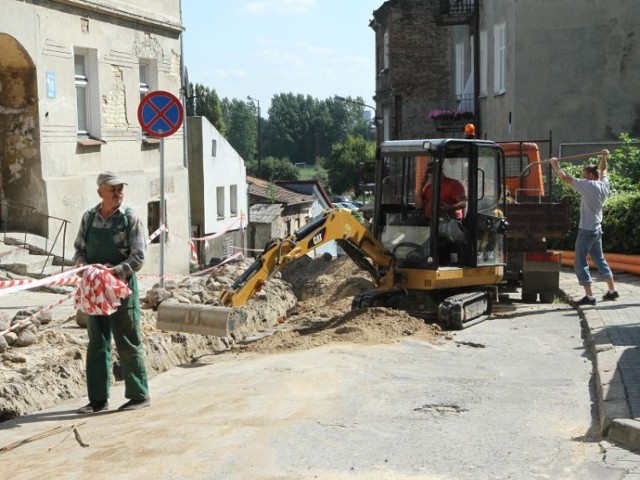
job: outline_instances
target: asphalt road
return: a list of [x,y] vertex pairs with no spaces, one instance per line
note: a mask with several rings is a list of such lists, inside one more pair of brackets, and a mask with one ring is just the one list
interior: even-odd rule
[[[23,479],[64,478],[173,479],[541,479],[630,479],[639,457],[610,445],[612,455],[606,458],[607,445],[589,433],[595,431],[590,390],[591,362],[585,355],[577,314],[566,306],[556,305],[536,314],[521,312],[515,317],[496,318],[459,333],[439,346],[409,338],[397,344],[379,346],[340,344],[270,355],[226,354],[211,358],[210,364],[174,369],[151,380],[152,407],[139,411],[78,417],[73,412],[83,401],[66,402],[58,407],[0,425],[0,447],[56,428],[87,420],[78,429],[86,448],[60,434],[32,442],[0,455],[0,470],[5,478]],[[113,408],[122,398],[122,388],[113,389]]]

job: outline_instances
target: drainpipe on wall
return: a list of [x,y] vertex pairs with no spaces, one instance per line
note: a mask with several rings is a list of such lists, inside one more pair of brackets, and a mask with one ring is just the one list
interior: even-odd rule
[[[187,108],[186,104],[188,93],[188,87],[185,62],[184,61],[184,47],[183,43],[184,29],[180,34],[180,48],[181,52],[180,59],[181,66],[180,70],[181,74],[181,98],[183,110],[183,164],[186,170],[187,184],[186,194],[188,231],[188,238],[191,239],[192,235],[191,210],[190,203],[190,182],[189,173],[188,150],[188,133]],[[182,4],[182,0],[179,1],[180,18],[180,24],[183,25]],[[202,252],[196,247],[200,261]],[[189,264],[190,264],[191,253],[189,249]]]
[[480,90],[480,29],[480,0],[475,0],[474,25],[473,29],[474,31],[474,43],[473,47],[474,51],[474,80],[473,78],[474,86],[474,106],[475,118],[476,138],[481,138],[482,127],[481,122],[479,98]]

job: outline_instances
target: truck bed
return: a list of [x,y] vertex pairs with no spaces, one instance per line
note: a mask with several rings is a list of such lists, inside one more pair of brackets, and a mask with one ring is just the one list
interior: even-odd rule
[[525,239],[535,241],[557,239],[561,238],[568,233],[570,222],[570,205],[567,203],[513,203],[507,204],[506,215],[509,225],[507,232],[507,239]]

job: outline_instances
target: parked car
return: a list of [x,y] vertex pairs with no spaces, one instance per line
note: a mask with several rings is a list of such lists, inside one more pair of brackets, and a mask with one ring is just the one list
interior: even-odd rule
[[331,199],[333,203],[340,202],[351,202],[352,200],[351,196],[347,195],[333,195]]
[[359,210],[359,208],[352,203],[348,202],[334,202],[333,204],[335,207],[355,211]]

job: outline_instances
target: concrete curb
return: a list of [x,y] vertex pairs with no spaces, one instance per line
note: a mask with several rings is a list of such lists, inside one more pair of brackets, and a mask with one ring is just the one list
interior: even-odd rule
[[561,296],[577,310],[581,320],[582,334],[591,355],[593,367],[598,405],[600,431],[603,436],[634,448],[640,448],[640,421],[633,419],[627,396],[627,391],[618,365],[621,353],[625,349],[615,347],[607,332],[607,327],[597,309],[588,307],[584,308],[576,305],[565,291],[561,290]]

